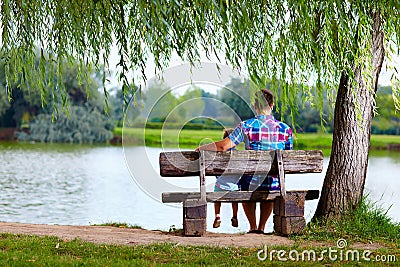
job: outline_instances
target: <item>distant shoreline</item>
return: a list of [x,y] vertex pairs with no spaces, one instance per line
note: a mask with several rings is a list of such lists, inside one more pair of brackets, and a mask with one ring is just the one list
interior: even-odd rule
[[[223,132],[219,130],[184,130],[180,131],[176,129],[148,129],[144,130],[139,128],[114,128],[114,139],[122,142],[122,138],[125,144],[133,144],[137,143],[155,147],[163,145],[164,146],[175,147],[196,147],[201,143],[220,140]],[[318,149],[325,150],[330,153],[332,141],[332,133],[296,133],[294,140],[294,145],[295,149]],[[400,151],[400,135],[371,135],[371,150],[375,150]],[[145,134],[145,141],[142,139]],[[124,136],[121,135],[124,130]],[[177,142],[179,139],[179,145]]]
[[[156,147],[160,147],[161,145],[171,147],[186,147],[191,148],[196,147],[201,143],[215,141],[220,139],[222,134],[221,130],[184,130],[180,131],[176,129],[147,129],[143,134],[143,129],[137,128],[130,128],[124,129],[124,138],[122,135],[123,128],[115,128],[113,131],[114,137],[108,142],[113,145],[122,145],[122,143],[130,145],[143,145]],[[297,133],[295,136],[294,145],[295,149],[318,149],[325,150],[330,153],[332,140],[332,133]],[[400,135],[371,135],[371,144],[370,149],[380,151],[400,151]],[[16,141],[15,134],[16,128],[0,128],[0,141]],[[144,134],[146,137],[144,142],[143,138]]]

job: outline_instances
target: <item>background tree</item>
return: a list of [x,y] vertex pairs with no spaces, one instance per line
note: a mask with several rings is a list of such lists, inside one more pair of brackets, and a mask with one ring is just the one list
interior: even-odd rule
[[147,89],[142,92],[142,96],[144,100],[143,105],[138,107],[141,111],[141,116],[143,120],[148,120],[154,122],[160,122],[164,121],[166,117],[174,108],[177,104],[178,100],[171,92],[170,88],[164,84],[160,81],[154,81],[149,85]]
[[[49,53],[41,53],[40,62],[51,61],[58,63],[73,59],[83,63],[106,64],[114,38],[118,48],[120,59],[118,64],[124,95],[128,95],[129,83],[126,74],[132,69],[144,71],[149,53],[153,55],[158,70],[166,67],[174,51],[182,58],[193,63],[199,59],[199,48],[205,49],[207,55],[213,54],[219,58],[223,55],[225,61],[238,68],[245,68],[254,82],[260,87],[265,87],[268,81],[280,81],[279,94],[284,113],[288,107],[295,108],[299,93],[308,98],[322,111],[324,90],[329,101],[335,101],[333,141],[330,161],[316,214],[318,216],[340,216],[341,212],[356,207],[363,193],[367,168],[372,114],[378,79],[385,53],[384,42],[389,47],[400,38],[399,3],[395,1],[339,1],[335,0],[319,1],[272,0],[258,1],[216,1],[212,0],[198,1],[136,1],[132,0],[99,1],[3,1],[1,5],[2,47],[6,62],[15,61],[15,77],[6,71],[8,83],[19,80],[21,85],[42,90],[48,83],[44,74],[49,73],[55,77],[61,75],[62,64],[55,64],[53,69],[37,67],[33,64],[35,46]],[[315,90],[309,86],[297,86],[301,84],[308,84],[311,76],[315,81]],[[398,89],[394,88],[394,96],[398,96]],[[276,94],[278,87],[270,87]]]
[[[0,71],[0,127],[5,127],[3,126],[8,124],[5,121],[4,114],[6,113],[10,106],[10,101],[9,103],[8,98],[6,86],[6,80],[4,71]],[[4,62],[0,60],[0,70],[4,69]]]
[[183,95],[179,97],[179,104],[182,104],[181,105],[177,107],[182,111],[180,115],[185,121],[187,121],[193,118],[195,118],[200,114],[202,114],[205,108],[205,104],[203,100],[202,99],[202,91],[203,90],[198,87],[194,86],[192,87],[187,89]]
[[[0,127],[27,127],[30,120],[42,109],[40,92],[37,90],[32,90],[28,87],[20,87],[18,82],[12,83],[7,83],[6,70],[7,66],[5,60],[0,60],[0,97],[0,101],[1,105],[0,110]],[[8,63],[8,67],[12,66],[12,63]]]
[[202,90],[202,94],[201,97],[206,99],[203,112],[202,115],[206,117],[212,118],[216,118],[219,114],[218,107],[212,100],[209,99],[217,99],[217,95],[206,91]]
[[392,88],[389,86],[385,87],[382,87],[379,89],[381,93],[376,96],[377,111],[377,115],[372,122],[372,133],[379,134],[391,134],[400,135],[400,112],[394,109],[393,110],[394,102],[392,95]]
[[[237,113],[241,120],[245,120],[255,116],[251,106],[251,98],[250,96],[251,92],[250,85],[249,81],[242,81],[237,78],[232,78],[229,84],[219,90],[219,99]],[[231,114],[229,110],[227,115]]]
[[[0,60],[0,84],[7,85],[10,92],[8,95],[6,88],[0,91],[0,102],[7,101],[0,109],[0,127],[10,127],[25,131],[17,131],[16,135],[19,140],[47,142],[66,142],[83,143],[106,142],[112,138],[112,130],[114,126],[112,119],[106,117],[103,111],[104,102],[104,98],[99,91],[100,83],[95,72],[90,73],[91,78],[85,83],[76,79],[78,75],[78,68],[64,64],[63,68],[62,83],[65,90],[65,95],[55,90],[55,92],[47,91],[41,96],[41,92],[33,88],[20,86],[19,83],[7,84],[5,72],[7,67],[14,71],[13,62],[9,62],[8,65],[2,60]],[[53,111],[58,110],[66,109],[66,113]],[[42,96],[48,96],[43,100]],[[11,98],[10,103],[6,99]],[[69,103],[67,106],[61,103]],[[53,64],[50,61],[46,64]],[[58,119],[54,120],[55,115]]]

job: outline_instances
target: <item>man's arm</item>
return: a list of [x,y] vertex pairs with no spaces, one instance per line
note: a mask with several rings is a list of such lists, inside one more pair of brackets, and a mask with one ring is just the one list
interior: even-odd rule
[[204,145],[197,148],[196,151],[204,150],[211,151],[225,151],[236,146],[236,144],[235,143],[231,141],[229,137],[219,141]]

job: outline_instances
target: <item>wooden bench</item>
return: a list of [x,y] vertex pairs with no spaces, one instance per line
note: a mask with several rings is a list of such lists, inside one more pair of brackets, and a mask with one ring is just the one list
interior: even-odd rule
[[[321,150],[290,150],[282,151],[278,150],[264,151],[237,151],[219,152],[204,151],[196,152],[192,151],[160,153],[159,161],[160,169],[160,175],[164,177],[175,177],[198,176],[200,181],[200,192],[162,192],[162,202],[167,203],[183,202],[183,224],[184,234],[190,236],[203,236],[206,231],[207,202],[249,202],[274,201],[274,232],[283,235],[301,233],[305,226],[304,211],[305,200],[318,199],[320,190],[305,190],[285,191],[285,174],[306,173],[321,173],[323,166],[323,155]],[[281,191],[264,192],[260,191],[206,192],[206,176],[216,176],[224,174],[233,174],[239,176],[245,174],[268,174],[272,175],[278,175],[280,182]]]

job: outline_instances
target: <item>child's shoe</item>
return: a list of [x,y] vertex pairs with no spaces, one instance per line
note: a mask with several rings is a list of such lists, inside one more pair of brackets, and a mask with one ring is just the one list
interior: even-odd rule
[[238,221],[237,217],[233,217],[232,216],[231,221],[233,227],[238,227]]
[[220,217],[216,217],[213,224],[213,228],[219,228],[221,223]]

